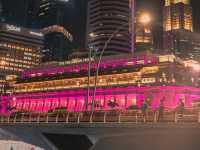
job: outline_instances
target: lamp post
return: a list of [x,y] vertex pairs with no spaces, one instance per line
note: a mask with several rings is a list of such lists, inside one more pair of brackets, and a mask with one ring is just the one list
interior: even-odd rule
[[[91,45],[89,45],[89,49],[88,58],[89,59],[88,64],[88,78],[87,91],[86,106],[86,111],[88,111],[88,106],[90,94],[90,83],[91,71],[92,57],[94,52],[95,54],[93,55],[96,55],[97,51],[97,48],[95,46]],[[90,35],[91,37],[94,35]],[[95,58],[95,56],[93,57]]]
[[[103,48],[100,54],[98,62],[95,76],[95,80],[94,91],[92,101],[92,113],[95,109],[96,94],[98,81],[99,70],[101,62],[104,52],[106,49],[108,45],[116,34],[125,26],[130,23],[128,22],[126,22],[126,23],[118,27],[111,35],[105,43]],[[151,21],[150,17],[145,16],[143,19],[145,20],[141,21],[142,25],[143,23],[145,24],[149,23]],[[132,37],[131,39],[134,39],[134,41],[131,41],[132,45],[131,44],[132,48],[132,55],[134,51],[135,42],[134,42],[135,40],[136,39]],[[135,24],[134,17],[132,17],[132,20],[130,24]],[[137,32],[134,32],[135,30],[136,29],[132,29],[133,30],[131,36],[135,36],[135,33]],[[133,25],[133,28],[136,26],[134,25]],[[144,19],[146,18],[147,20]]]
[[115,30],[108,39],[105,43],[105,44],[101,52],[98,60],[96,72],[95,76],[95,80],[94,89],[92,101],[92,112],[94,111],[95,107],[96,92],[97,88],[98,80],[99,70],[102,58],[105,50],[112,39],[115,35],[116,34],[125,26],[129,23],[126,23],[124,24]]

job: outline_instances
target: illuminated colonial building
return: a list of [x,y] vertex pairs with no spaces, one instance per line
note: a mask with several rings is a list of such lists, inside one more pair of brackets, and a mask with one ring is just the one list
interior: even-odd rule
[[[165,105],[169,108],[175,108],[177,105],[180,99],[184,99],[185,104],[188,108],[192,106],[192,101],[196,100],[200,98],[199,89],[199,80],[198,80],[200,68],[199,64],[195,62],[185,62],[178,59],[173,55],[163,55],[159,56],[154,55],[150,56],[130,57],[130,56],[103,58],[102,64],[100,66],[100,74],[98,78],[97,91],[95,99],[95,110],[104,110],[111,109],[108,104],[111,100],[119,105],[114,109],[127,109],[131,106],[136,105],[141,108],[142,103],[147,99],[151,101],[151,107],[155,108],[159,107],[160,100],[164,97],[166,97]],[[24,71],[14,84],[10,95],[2,98],[9,102],[10,107],[15,108],[19,110],[23,109],[38,112],[46,112],[55,108],[64,107],[69,111],[84,111],[88,103],[88,109],[91,109],[94,83],[94,74],[97,66],[93,62],[91,68],[90,89],[89,99],[87,103],[87,93],[88,79],[87,75],[88,69],[88,60],[84,59],[83,60],[77,59],[71,61],[61,62],[54,64],[42,66]]]

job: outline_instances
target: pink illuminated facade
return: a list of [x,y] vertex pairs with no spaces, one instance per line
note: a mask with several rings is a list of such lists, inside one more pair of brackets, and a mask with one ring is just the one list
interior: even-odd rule
[[[200,100],[200,89],[198,83],[198,77],[199,73],[195,71],[190,67],[184,65],[184,62],[177,61],[175,57],[171,55],[166,55],[164,56],[142,57],[127,59],[118,59],[119,63],[115,63],[117,60],[104,61],[101,67],[102,71],[98,79],[98,86],[95,101],[95,110],[105,110],[116,109],[124,110],[128,109],[132,106],[136,106],[140,108],[144,102],[148,100],[152,109],[157,109],[159,106],[162,99],[165,99],[164,104],[166,108],[172,109],[176,108],[180,100],[184,100],[185,106],[191,108],[194,101]],[[67,111],[74,112],[86,111],[87,91],[87,69],[86,64],[82,63],[80,64],[49,67],[48,69],[45,68],[30,70],[24,72],[19,80],[17,80],[12,89],[12,95],[1,97],[1,112],[7,112],[9,108],[15,108],[15,110],[28,110],[34,112],[48,112],[49,110],[53,110],[57,108],[66,108]],[[94,81],[94,77],[91,77],[90,86],[90,95],[88,105],[89,110],[91,110]],[[114,102],[117,104],[114,108],[109,105],[109,102]],[[75,70],[70,70],[69,67],[75,67]],[[94,63],[93,66],[95,68]]]
[[[200,99],[200,89],[197,88],[185,87],[166,86],[166,87],[157,86],[155,87],[127,87],[123,88],[121,87],[102,89],[98,89],[98,93],[96,97],[96,102],[99,105],[94,109],[99,110],[109,110],[112,108],[107,104],[111,100],[115,100],[119,105],[113,109],[127,109],[131,106],[136,105],[140,107],[145,99],[152,96],[151,107],[153,109],[159,108],[160,100],[164,97],[166,97],[166,101],[164,103],[166,108],[175,108],[177,105],[180,99],[184,99],[186,107],[192,107],[192,101]],[[11,107],[16,107],[17,110],[28,110],[36,112],[47,112],[54,109],[61,107],[65,107],[69,112],[77,111],[75,112],[81,111],[85,111],[86,105],[86,90],[81,90],[75,91],[69,90],[71,91],[53,92],[43,93],[21,94],[15,95],[10,97],[10,103]],[[89,102],[89,109],[91,109],[92,97],[90,97]]]

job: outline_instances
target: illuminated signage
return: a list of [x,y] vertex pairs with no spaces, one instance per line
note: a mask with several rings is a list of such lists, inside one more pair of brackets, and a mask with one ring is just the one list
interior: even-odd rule
[[21,32],[21,28],[11,25],[6,25],[6,28],[8,31],[12,31]]
[[40,32],[36,32],[30,31],[29,33],[33,35],[42,37],[44,35]]
[[[73,59],[69,61],[59,62],[60,65],[67,65],[74,64],[85,63],[89,62],[89,58],[86,58],[82,59]],[[91,61],[94,61],[94,57],[93,58],[92,56]]]

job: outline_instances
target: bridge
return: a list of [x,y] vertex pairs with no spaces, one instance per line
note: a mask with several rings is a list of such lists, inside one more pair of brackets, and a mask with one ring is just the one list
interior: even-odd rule
[[[0,128],[26,142],[32,144],[42,147],[46,150],[58,150],[59,147],[52,138],[52,135],[59,137],[62,137],[59,142],[66,146],[65,149],[69,148],[74,149],[66,144],[74,143],[74,146],[81,145],[79,140],[75,141],[71,141],[72,138],[68,138],[67,135],[71,135],[79,137],[81,136],[86,142],[88,138],[89,143],[85,142],[88,146],[88,150],[105,150],[109,149],[122,150],[130,150],[134,149],[139,150],[143,150],[148,148],[148,150],[175,150],[180,149],[185,150],[187,149],[198,150],[200,144],[198,140],[200,136],[200,114],[198,109],[185,109],[183,114],[175,110],[165,110],[163,114],[159,114],[159,111],[152,110],[148,110],[144,113],[142,110],[128,111],[108,111],[86,112],[75,112],[39,113],[15,113],[8,116],[0,116]],[[82,146],[81,150],[85,150]]]

